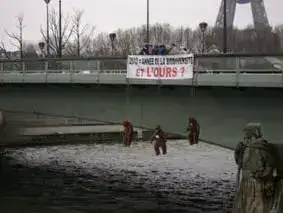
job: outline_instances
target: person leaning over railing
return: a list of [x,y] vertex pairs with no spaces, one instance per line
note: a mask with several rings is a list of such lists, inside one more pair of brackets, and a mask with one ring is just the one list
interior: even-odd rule
[[175,55],[179,54],[179,52],[175,44],[173,43],[171,46],[171,47],[168,54],[171,55]]
[[154,45],[154,46],[152,50],[152,55],[158,55],[159,49],[159,45]]
[[164,46],[163,44],[159,46],[158,51],[158,55],[166,55],[166,49],[165,44]]
[[180,54],[187,54],[188,52],[186,48],[182,46],[180,48]]
[[141,50],[139,54],[140,55],[149,55],[148,49],[144,46]]

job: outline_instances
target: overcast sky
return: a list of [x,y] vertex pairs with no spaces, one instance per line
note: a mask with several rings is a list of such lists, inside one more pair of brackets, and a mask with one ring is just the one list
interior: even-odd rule
[[[64,13],[68,12],[70,13],[75,9],[81,9],[85,11],[84,18],[85,23],[96,25],[96,32],[110,32],[120,28],[127,28],[135,26],[139,26],[146,23],[146,0],[62,0],[62,9]],[[165,22],[177,27],[181,25],[188,26],[195,28],[200,21],[206,21],[212,26],[215,22],[221,0],[150,0],[150,23],[161,22]],[[0,0],[0,41],[4,41],[8,44],[8,40],[4,32],[5,29],[11,32],[17,32],[15,27],[17,15],[22,12],[24,16],[25,29],[24,30],[24,39],[37,42],[41,39],[40,30],[40,26],[46,27],[46,10],[44,0]],[[283,17],[282,13],[283,5],[283,0],[265,0],[265,5],[271,26],[283,23]],[[235,21],[235,25],[241,28],[253,23],[249,4],[237,6]],[[58,0],[51,0],[50,7],[58,8]]]

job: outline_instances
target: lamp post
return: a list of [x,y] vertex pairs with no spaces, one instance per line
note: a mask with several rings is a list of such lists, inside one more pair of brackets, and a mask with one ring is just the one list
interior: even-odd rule
[[63,1],[59,0],[59,50],[58,55],[60,59],[62,56],[62,2]]
[[116,38],[116,34],[114,33],[110,33],[109,36],[111,42],[111,46],[112,56],[114,55],[114,42]]
[[45,43],[43,42],[39,42],[38,45],[40,49],[41,53],[41,57],[44,58],[44,51]]
[[207,28],[208,24],[205,22],[201,22],[199,25],[199,27],[202,33],[202,53],[204,53],[205,49],[205,32]]
[[147,0],[147,25],[146,26],[147,30],[147,34],[146,41],[148,45],[150,41],[149,29],[150,31],[149,26],[149,0]]
[[46,22],[47,26],[46,24],[46,45],[47,51],[46,49],[47,53],[47,57],[49,56],[50,52],[49,36],[49,4],[51,0],[44,0],[46,4],[46,20],[47,18]]
[[227,51],[227,0],[224,0],[223,3],[223,53],[226,53]]

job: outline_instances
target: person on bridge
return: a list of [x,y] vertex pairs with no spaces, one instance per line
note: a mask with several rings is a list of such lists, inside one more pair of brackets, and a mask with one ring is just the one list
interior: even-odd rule
[[198,122],[197,121],[194,117],[190,116],[188,120],[188,125],[187,129],[188,133],[188,138],[190,145],[198,144],[200,131],[200,127]]
[[167,142],[164,131],[161,129],[160,125],[157,125],[155,129],[151,139],[151,142],[152,144],[154,140],[154,150],[157,156],[160,155],[160,148],[161,148],[163,155],[167,154],[167,149],[166,142]]
[[277,213],[282,212],[282,175],[280,171],[279,157],[272,144],[263,139],[260,124],[250,123],[244,128],[244,142],[240,142],[236,148],[235,153],[235,161],[239,168],[238,171],[238,184],[232,213]]
[[124,145],[129,147],[129,145],[130,147],[133,139],[133,126],[129,121],[125,121],[123,122],[124,130],[123,134],[124,136]]

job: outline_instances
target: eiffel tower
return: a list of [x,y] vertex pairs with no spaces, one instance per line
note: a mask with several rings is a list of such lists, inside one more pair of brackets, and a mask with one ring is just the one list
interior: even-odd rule
[[[257,30],[266,29],[264,28],[269,28],[269,23],[264,4],[263,0],[227,0],[226,4],[227,8],[226,12],[227,28],[232,28],[233,26],[235,15],[236,8],[236,4],[250,4],[252,12],[254,27]],[[222,0],[215,25],[215,27],[219,28],[223,28],[223,21],[224,11],[223,9],[225,0]]]

